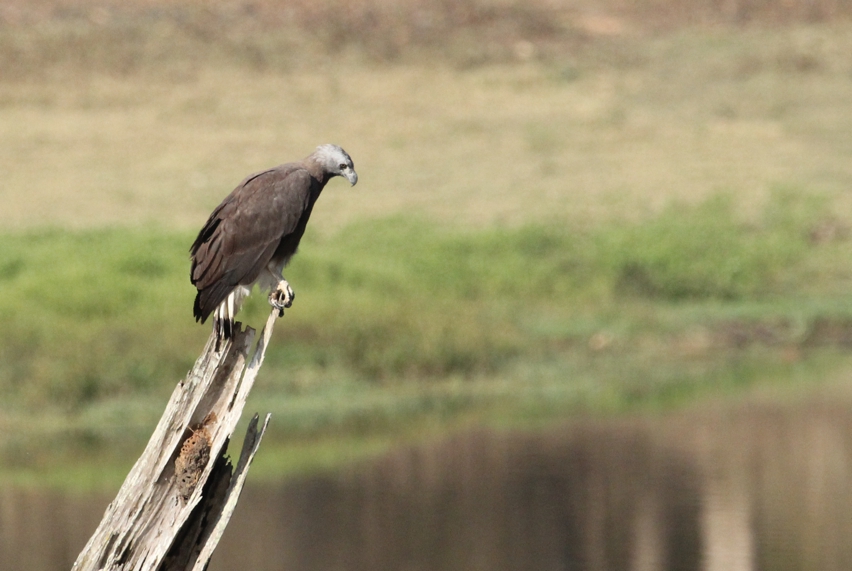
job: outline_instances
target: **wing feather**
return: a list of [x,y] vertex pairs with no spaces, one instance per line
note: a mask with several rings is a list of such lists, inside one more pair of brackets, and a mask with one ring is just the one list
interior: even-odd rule
[[204,283],[206,276],[212,272],[215,273],[217,268],[221,267],[221,256],[218,255],[221,248],[221,239],[215,237],[208,242],[201,245],[201,250],[196,256],[197,264],[193,271],[193,277],[196,283]]

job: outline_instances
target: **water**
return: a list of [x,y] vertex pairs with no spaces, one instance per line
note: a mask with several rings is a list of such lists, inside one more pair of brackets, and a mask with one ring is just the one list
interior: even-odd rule
[[[247,488],[210,567],[211,571],[242,570],[466,570],[693,570],[720,571],[781,570],[852,570],[852,409],[841,402],[794,406],[751,405],[733,409],[704,410],[656,420],[578,421],[537,433],[508,433],[476,429],[429,445],[404,448],[342,471]],[[95,526],[111,497],[75,497],[57,493],[8,489],[0,491],[0,569],[26,571],[67,569]]]

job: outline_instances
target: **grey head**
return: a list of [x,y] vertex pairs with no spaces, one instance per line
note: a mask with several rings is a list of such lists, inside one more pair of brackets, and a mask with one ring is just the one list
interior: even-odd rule
[[320,164],[326,172],[332,176],[341,176],[347,179],[353,187],[358,182],[358,176],[354,169],[354,165],[350,156],[339,146],[331,144],[324,144],[317,147],[312,156],[316,162]]

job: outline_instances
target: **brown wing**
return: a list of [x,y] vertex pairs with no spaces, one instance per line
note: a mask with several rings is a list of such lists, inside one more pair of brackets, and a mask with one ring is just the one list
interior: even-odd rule
[[194,307],[195,320],[204,322],[216,307],[239,285],[250,285],[270,261],[281,240],[296,230],[303,213],[310,208],[312,178],[299,164],[291,163],[250,176],[237,187],[212,213],[190,249],[192,259],[191,280],[198,290]]

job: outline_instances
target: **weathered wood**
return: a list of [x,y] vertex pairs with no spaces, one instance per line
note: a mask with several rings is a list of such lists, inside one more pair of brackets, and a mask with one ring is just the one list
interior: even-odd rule
[[243,486],[248,468],[269,422],[269,414],[258,431],[256,415],[250,424],[236,472],[225,457],[226,450],[263,360],[278,311],[272,310],[247,368],[246,358],[255,333],[254,329],[237,327],[233,338],[216,351],[214,334],[210,337],[203,353],[185,379],[178,384],[158,425],[145,450],[130,472],[115,499],[108,507],[100,524],[73,566],[72,571],[85,571],[106,569],[123,571],[204,569],[229,520]]

